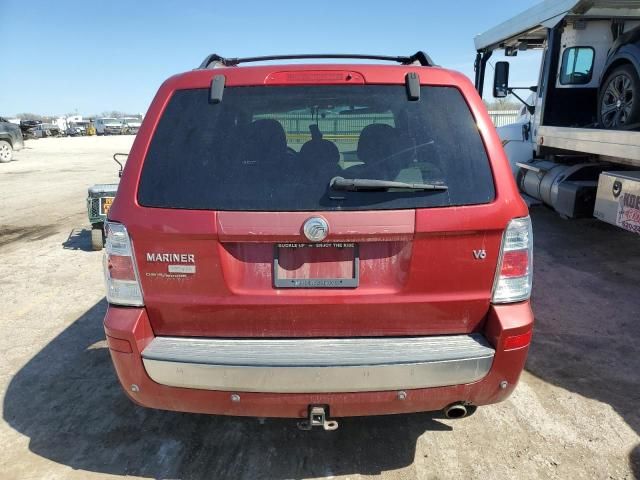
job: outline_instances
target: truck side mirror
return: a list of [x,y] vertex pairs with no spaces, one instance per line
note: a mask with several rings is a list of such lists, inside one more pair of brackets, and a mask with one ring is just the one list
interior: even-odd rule
[[495,64],[494,71],[493,97],[497,98],[503,98],[508,96],[509,92],[509,63],[505,61],[500,61]]

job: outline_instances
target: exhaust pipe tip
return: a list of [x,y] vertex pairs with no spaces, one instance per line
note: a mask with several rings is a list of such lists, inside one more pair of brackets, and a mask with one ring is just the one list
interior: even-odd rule
[[446,418],[451,419],[460,419],[466,417],[470,415],[475,411],[475,407],[471,406],[467,406],[462,403],[457,403],[450,405],[444,409],[444,414]]

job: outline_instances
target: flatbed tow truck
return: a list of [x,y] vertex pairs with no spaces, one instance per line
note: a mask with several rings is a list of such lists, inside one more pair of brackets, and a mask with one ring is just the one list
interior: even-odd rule
[[[482,96],[487,66],[494,68],[493,96],[500,99],[512,94],[524,104],[518,122],[497,128],[520,190],[530,203],[544,202],[566,218],[594,217],[633,232],[640,233],[640,0],[547,0],[476,37],[475,86]],[[495,51],[503,51],[504,56],[514,58],[521,52],[533,49],[543,51],[537,85],[522,87],[509,86],[509,63],[501,60],[491,66],[490,60]]]

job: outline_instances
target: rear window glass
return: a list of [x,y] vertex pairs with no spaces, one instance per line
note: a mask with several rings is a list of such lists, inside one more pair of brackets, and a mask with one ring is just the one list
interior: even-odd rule
[[[139,202],[142,206],[187,209],[274,211],[360,210],[417,208],[488,203],[494,199],[495,191],[488,158],[474,119],[461,93],[454,87],[422,87],[420,101],[408,101],[405,86],[361,86],[227,87],[221,104],[208,103],[209,89],[180,90],[174,93],[155,131],[143,168],[138,195]],[[445,184],[448,190],[422,191],[395,189],[379,191],[336,191],[328,187],[335,176],[351,179],[390,180],[411,183]]]

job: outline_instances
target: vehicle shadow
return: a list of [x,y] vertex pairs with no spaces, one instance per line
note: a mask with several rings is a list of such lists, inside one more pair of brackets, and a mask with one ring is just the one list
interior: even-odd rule
[[361,474],[373,475],[413,464],[418,436],[429,430],[449,431],[450,427],[438,421],[436,414],[425,414],[343,419],[339,430],[332,432],[317,431],[303,432],[297,430],[295,419],[267,419],[262,425],[255,419],[176,413],[146,409],[136,406],[125,397],[118,383],[105,345],[102,324],[106,303],[103,299],[79,318],[28,362],[12,379],[4,399],[4,418],[12,428],[29,438],[29,449],[36,454],[76,469],[102,473],[160,478],[304,478],[330,475]]
[[86,228],[74,228],[69,234],[68,238],[62,243],[63,248],[69,250],[79,250],[87,252],[91,252],[93,251],[91,243],[91,230]]
[[[636,433],[640,435],[640,356],[637,351],[640,340],[640,295],[637,290],[640,283],[640,243],[637,236],[596,220],[567,221],[543,207],[531,210],[535,239],[535,275],[532,301],[536,318],[535,331],[526,367],[528,371],[543,380],[578,394],[610,405]],[[640,479],[640,445],[635,445],[629,455],[629,463],[636,477]]]

